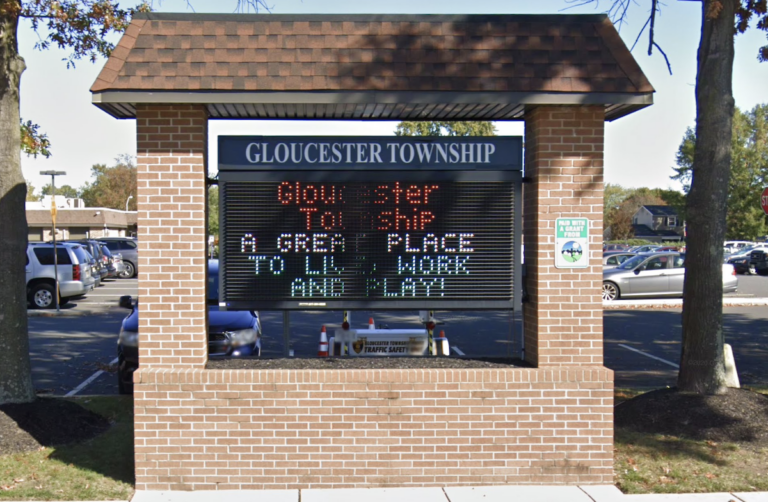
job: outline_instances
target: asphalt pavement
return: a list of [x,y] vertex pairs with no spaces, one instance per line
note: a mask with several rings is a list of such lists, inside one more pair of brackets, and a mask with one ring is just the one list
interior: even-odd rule
[[[109,281],[88,296],[71,302],[58,314],[51,311],[30,311],[29,325],[33,380],[39,392],[59,395],[76,394],[117,394],[115,371],[116,341],[122,320],[129,312],[117,306],[119,296],[127,294],[137,297],[137,279]],[[675,383],[680,352],[681,312],[677,299],[664,300],[640,300],[611,302],[604,314],[605,364],[616,371],[616,385],[620,387],[661,387]],[[768,385],[768,333],[764,328],[768,314],[768,277],[740,276],[739,293],[725,297],[725,303],[747,301],[755,306],[724,307],[724,327],[727,340],[733,347],[740,378],[744,385]],[[520,312],[487,311],[483,312],[438,312],[438,332],[444,329],[450,341],[453,355],[473,357],[520,357],[522,353],[522,322]],[[320,326],[326,325],[330,333],[342,323],[342,312],[290,312],[290,346],[298,357],[311,357],[316,354]],[[356,311],[352,313],[352,327],[364,328],[372,317],[377,328],[413,328],[419,327],[418,312],[376,312]],[[263,341],[263,357],[282,357],[285,349],[283,338],[283,312],[262,311]]]

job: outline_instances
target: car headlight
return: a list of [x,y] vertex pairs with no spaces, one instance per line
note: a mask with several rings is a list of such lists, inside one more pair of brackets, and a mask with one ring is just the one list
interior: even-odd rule
[[250,328],[241,330],[228,332],[232,347],[237,347],[254,343],[259,337],[259,332],[255,329]]
[[126,331],[121,327],[118,338],[118,344],[127,347],[138,347],[138,331]]

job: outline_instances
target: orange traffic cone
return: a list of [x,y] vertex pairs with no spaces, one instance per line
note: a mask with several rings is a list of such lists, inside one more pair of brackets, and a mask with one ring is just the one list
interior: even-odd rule
[[328,344],[328,340],[325,326],[322,326],[321,330],[320,337],[318,352],[318,357],[328,357],[328,352],[329,348]]
[[368,329],[371,330],[375,329],[375,325],[373,317],[369,318],[369,322]]

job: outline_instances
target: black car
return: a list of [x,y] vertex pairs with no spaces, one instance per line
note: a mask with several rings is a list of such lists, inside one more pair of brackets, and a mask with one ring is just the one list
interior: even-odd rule
[[[209,338],[208,349],[209,357],[236,357],[259,356],[261,352],[261,327],[258,313],[253,311],[218,311],[218,282],[219,260],[208,260],[208,281],[207,294],[209,306],[208,319],[208,334]],[[129,394],[133,392],[132,374],[139,366],[138,349],[138,337],[139,313],[138,300],[134,306],[130,296],[122,296],[119,306],[133,310],[123,321],[118,338],[118,385],[120,394]]]
[[750,253],[750,261],[749,265],[751,270],[753,270],[756,274],[761,275],[768,275],[768,251],[763,249],[761,250],[755,250]]

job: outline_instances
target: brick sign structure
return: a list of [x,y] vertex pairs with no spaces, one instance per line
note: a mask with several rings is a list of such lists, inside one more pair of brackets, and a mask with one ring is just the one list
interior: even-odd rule
[[[117,118],[136,119],[138,159],[139,294],[143,305],[139,332],[141,365],[135,376],[135,430],[136,488],[140,490],[252,489],[542,483],[610,484],[613,479],[613,373],[603,366],[600,244],[602,239],[604,123],[652,104],[653,89],[605,16],[245,15],[137,14],[91,89],[94,103]],[[525,120],[525,177],[523,200],[527,303],[523,307],[526,367],[493,369],[365,370],[207,370],[206,301],[206,196],[208,120],[228,118],[342,120]],[[557,218],[587,218],[590,260],[586,269],[553,268]]]

